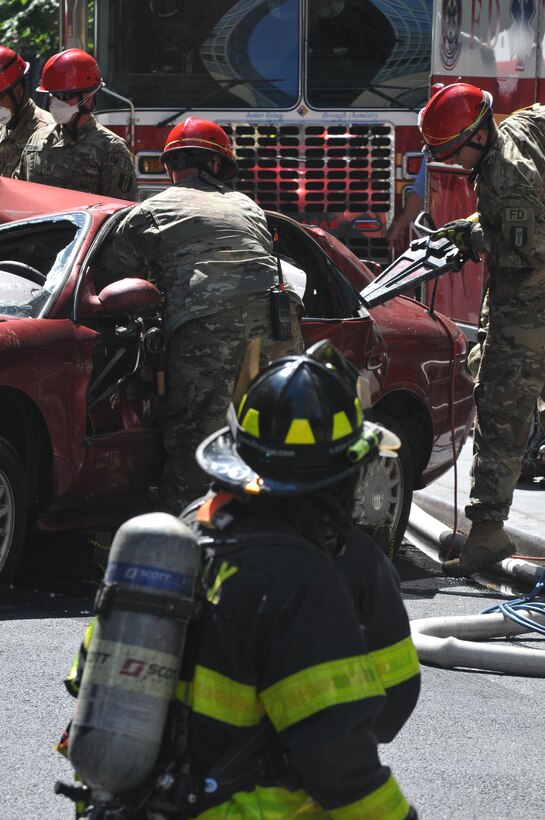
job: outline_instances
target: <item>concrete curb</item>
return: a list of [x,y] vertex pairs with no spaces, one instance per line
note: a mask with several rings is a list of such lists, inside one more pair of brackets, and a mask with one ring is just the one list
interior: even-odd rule
[[[515,526],[507,522],[505,526],[505,530],[516,546],[518,551],[525,555],[534,555],[540,557],[545,557],[545,534],[538,533]],[[454,513],[453,504],[427,493],[425,496],[415,496],[412,501],[421,509],[447,527],[451,534],[454,522]],[[471,523],[465,516],[463,508],[458,508],[457,531],[467,538]]]

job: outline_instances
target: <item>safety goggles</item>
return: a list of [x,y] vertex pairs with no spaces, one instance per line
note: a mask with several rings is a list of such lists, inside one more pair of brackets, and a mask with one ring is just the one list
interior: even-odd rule
[[97,87],[66,91],[67,92],[49,92],[49,97],[64,102],[69,102],[72,100],[81,96],[82,98],[81,102],[85,102],[102,88],[102,82]]

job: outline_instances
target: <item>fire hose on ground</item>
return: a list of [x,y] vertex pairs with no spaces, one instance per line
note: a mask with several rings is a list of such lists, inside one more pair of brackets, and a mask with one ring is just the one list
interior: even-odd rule
[[[541,567],[519,558],[508,558],[497,565],[498,570],[533,588],[528,595],[488,608],[478,615],[425,618],[411,621],[411,632],[418,655],[422,663],[445,668],[475,669],[517,675],[545,677],[545,654],[542,650],[510,645],[488,644],[484,641],[495,638],[511,638],[517,635],[534,632],[545,634],[545,604],[534,601],[542,592],[545,585],[545,570]],[[413,504],[410,518],[411,538],[417,546],[434,560],[440,562],[451,545],[453,534],[444,525]],[[454,538],[454,547],[461,547],[465,538],[457,534]]]

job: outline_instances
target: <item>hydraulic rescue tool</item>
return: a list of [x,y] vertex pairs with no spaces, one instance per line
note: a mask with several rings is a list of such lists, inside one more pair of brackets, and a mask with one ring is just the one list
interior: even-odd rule
[[[389,301],[393,297],[405,294],[414,295],[425,282],[439,277],[447,273],[460,271],[471,254],[460,251],[446,236],[435,241],[428,235],[412,241],[408,249],[375,278],[371,284],[364,291],[363,297],[366,307],[371,308]],[[432,220],[427,213],[421,213],[415,222],[415,227],[423,233],[432,234],[435,229],[425,225],[425,220]],[[433,304],[429,310],[433,313]]]

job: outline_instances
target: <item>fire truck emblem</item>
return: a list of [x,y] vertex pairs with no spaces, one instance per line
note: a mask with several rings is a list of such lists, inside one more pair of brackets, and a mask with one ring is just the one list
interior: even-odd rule
[[517,70],[524,70],[525,58],[531,51],[534,44],[534,34],[530,24],[536,12],[536,5],[535,0],[512,0],[509,13],[514,22],[510,34],[512,44],[512,53],[515,58]]
[[441,27],[440,54],[441,60],[445,69],[450,70],[455,66],[459,58],[461,50],[461,17],[462,13],[461,0],[443,0],[442,4]]

